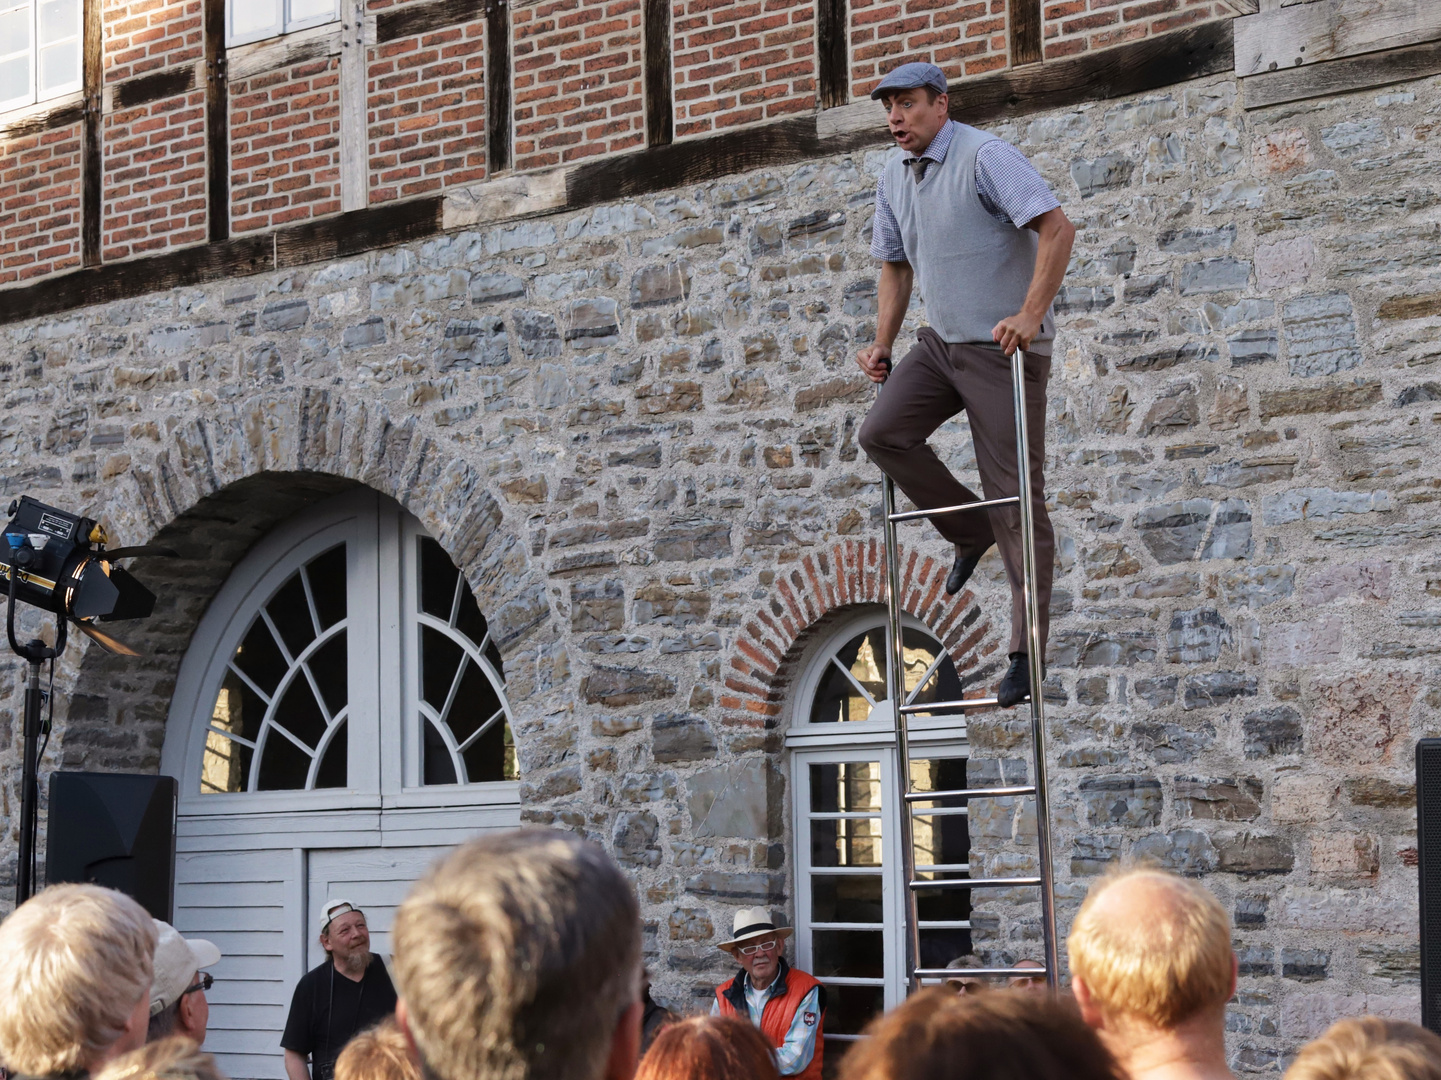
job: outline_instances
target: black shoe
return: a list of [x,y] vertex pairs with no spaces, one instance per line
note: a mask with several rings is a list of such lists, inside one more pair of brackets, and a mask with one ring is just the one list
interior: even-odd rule
[[1028,700],[1030,693],[1030,676],[1028,656],[1025,652],[1009,653],[1011,664],[999,686],[997,694],[998,705],[1003,708],[1009,708]]
[[973,573],[983,555],[964,555],[957,549],[954,562],[945,583],[945,591],[947,595],[954,595],[960,592]]

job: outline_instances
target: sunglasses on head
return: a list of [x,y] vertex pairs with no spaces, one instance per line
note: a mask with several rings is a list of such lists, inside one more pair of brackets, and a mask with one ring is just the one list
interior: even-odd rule
[[196,991],[209,991],[214,984],[214,976],[206,971],[198,974],[196,983],[189,987],[182,993],[182,997]]
[[778,942],[774,940],[770,940],[762,943],[746,946],[738,946],[736,951],[743,955],[751,956],[761,952],[769,952],[775,950],[778,946]]

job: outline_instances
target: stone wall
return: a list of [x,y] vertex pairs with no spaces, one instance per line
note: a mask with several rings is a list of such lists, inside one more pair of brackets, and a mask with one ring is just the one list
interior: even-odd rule
[[[4,487],[100,514],[124,542],[214,535],[213,499],[279,484],[303,500],[306,482],[273,474],[326,474],[379,488],[415,512],[463,568],[504,640],[529,819],[579,829],[607,844],[638,880],[660,996],[685,1002],[717,968],[711,944],[741,902],[786,907],[792,886],[782,730],[798,653],[832,612],[875,599],[878,476],[855,447],[855,429],[873,395],[850,359],[873,334],[876,271],[866,253],[876,151],[726,179],[637,202],[466,232],[343,261],[107,305],[4,330]],[[1236,1066],[1264,1072],[1338,1014],[1417,1014],[1413,740],[1438,731],[1434,628],[1441,620],[1436,467],[1428,455],[1441,387],[1425,370],[1441,355],[1441,235],[1435,222],[1441,80],[1246,114],[1230,78],[1214,78],[1144,98],[1055,111],[1000,129],[1047,174],[1081,232],[1057,316],[1062,329],[1051,385],[1048,475],[1060,541],[1048,691],[1063,922],[1094,875],[1116,861],[1143,857],[1204,878],[1234,914],[1243,977],[1230,1022]],[[165,672],[219,572],[209,565],[192,578],[162,657],[131,683],[94,651],[72,652],[47,769],[62,761],[152,767],[158,756]],[[1003,600],[997,560],[984,563],[974,597],[940,604],[934,584],[946,552],[922,531],[907,535],[908,607],[945,634],[960,666],[993,679]],[[1024,870],[1031,850],[1024,806],[975,807],[976,860],[991,872]],[[975,718],[973,779],[1019,777],[1027,751],[1015,720]],[[1035,911],[997,896],[978,917],[980,947],[998,957],[1034,953]],[[937,435],[956,469],[973,469],[963,421]],[[7,815],[16,804],[16,744],[0,745]]]

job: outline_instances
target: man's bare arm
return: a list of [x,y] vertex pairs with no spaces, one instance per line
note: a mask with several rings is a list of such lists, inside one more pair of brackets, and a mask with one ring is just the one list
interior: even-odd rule
[[1018,347],[1026,350],[1039,332],[1046,312],[1059,289],[1068,266],[1076,230],[1061,208],[1057,207],[1033,219],[1025,226],[1038,233],[1039,241],[1036,262],[1031,282],[1021,312],[1002,320],[993,329],[993,338],[1008,356]]
[[913,285],[913,269],[908,262],[883,262],[878,289],[878,315],[875,344],[857,354],[857,364],[873,382],[884,382],[889,370],[884,361],[890,357],[895,339],[899,333],[909,302]]
[[289,1080],[311,1080],[305,1056],[295,1051],[287,1049],[284,1052],[284,1066]]

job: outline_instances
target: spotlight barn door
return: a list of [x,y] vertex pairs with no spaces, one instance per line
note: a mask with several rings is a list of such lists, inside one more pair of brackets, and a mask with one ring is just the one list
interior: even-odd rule
[[134,898],[155,918],[171,922],[174,896],[177,781],[173,777],[106,773],[56,772],[50,777],[46,883],[90,882],[116,889]]
[[1429,738],[1418,741],[1416,758],[1417,778],[1417,802],[1422,1014],[1422,1023],[1432,1031],[1441,1033],[1441,738]]

